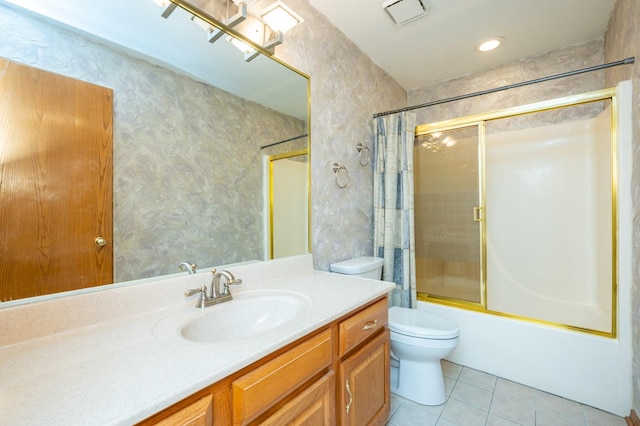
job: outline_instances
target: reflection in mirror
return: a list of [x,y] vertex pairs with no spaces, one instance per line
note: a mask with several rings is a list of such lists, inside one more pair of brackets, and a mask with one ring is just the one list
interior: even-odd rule
[[308,191],[308,154],[306,150],[299,150],[269,157],[270,207],[270,258],[279,258],[302,253],[309,247],[308,221],[309,217],[308,206],[296,200],[304,199]]
[[[308,77],[264,55],[247,62],[239,51],[228,42],[209,43],[205,33],[191,19],[191,15],[179,8],[167,19],[161,17],[161,8],[151,1],[130,2],[119,0],[95,4],[78,0],[0,0],[0,57],[113,90],[113,242],[113,282],[119,282],[176,273],[181,261],[191,261],[203,267],[269,258],[269,188],[264,158],[308,150],[308,137],[296,137],[308,134]],[[307,190],[302,197],[289,202],[308,207],[308,171],[304,177]],[[102,284],[88,279],[86,287]],[[0,144],[15,143],[2,139]]]

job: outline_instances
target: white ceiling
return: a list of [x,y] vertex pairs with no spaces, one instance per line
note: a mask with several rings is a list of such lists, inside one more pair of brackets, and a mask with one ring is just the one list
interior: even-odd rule
[[[539,55],[556,49],[602,36],[606,30],[610,13],[616,0],[422,0],[430,9],[427,15],[397,27],[382,9],[383,0],[309,0],[310,4],[324,15],[378,65],[407,90],[422,87],[440,81],[504,64],[519,59]],[[505,37],[506,43],[494,52],[482,53],[475,50],[476,43],[493,36]]]

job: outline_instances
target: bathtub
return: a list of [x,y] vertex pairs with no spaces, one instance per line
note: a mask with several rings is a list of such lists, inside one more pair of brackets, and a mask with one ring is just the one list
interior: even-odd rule
[[[618,280],[616,321],[617,329],[613,337],[602,336],[565,328],[423,301],[418,301],[418,309],[433,312],[457,323],[460,329],[460,344],[447,360],[607,411],[620,416],[627,416],[632,406],[632,312],[631,299],[633,254],[631,236],[633,232],[631,193],[631,82],[621,82],[618,88],[619,109],[618,158],[617,276]],[[569,298],[555,304],[553,311],[561,311],[587,317],[611,319],[611,312],[599,306],[573,306]],[[526,298],[521,295],[515,299],[526,300],[533,295],[527,293]],[[491,294],[489,294],[489,309],[491,309]]]

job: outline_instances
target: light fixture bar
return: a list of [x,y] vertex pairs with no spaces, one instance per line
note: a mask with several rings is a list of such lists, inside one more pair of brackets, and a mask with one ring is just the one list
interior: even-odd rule
[[239,9],[237,13],[233,16],[229,18],[224,23],[230,27],[234,27],[235,26],[246,19],[247,15],[247,4],[243,2],[241,2],[237,4]]
[[274,37],[267,41],[263,46],[265,50],[272,51],[274,52],[275,47],[283,43],[284,36],[282,32],[281,31],[277,31],[274,33]]
[[[208,22],[204,19],[194,14],[191,19],[195,23],[206,31],[207,31],[207,40],[209,43],[213,43],[223,36],[225,32]],[[238,12],[231,17],[224,20],[223,23],[224,24],[231,28],[236,26],[247,18],[247,5],[243,2],[238,2]]]
[[165,8],[161,16],[166,19],[170,16],[177,7],[178,6],[174,3],[169,3]]

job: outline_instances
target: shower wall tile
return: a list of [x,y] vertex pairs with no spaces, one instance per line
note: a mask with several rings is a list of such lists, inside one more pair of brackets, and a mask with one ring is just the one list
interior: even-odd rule
[[634,252],[632,294],[632,310],[633,354],[633,373],[634,398],[633,405],[636,413],[640,414],[640,263],[638,259],[638,251],[640,247],[640,84],[640,0],[618,0],[610,18],[608,30],[605,36],[606,61],[615,61],[634,56],[635,60],[634,65],[618,67],[607,70],[606,75],[607,86],[612,86],[623,80],[631,79],[633,83],[633,98],[632,103],[633,117],[632,126],[633,142],[632,146],[633,156],[632,189],[631,193],[633,206],[633,242]]

